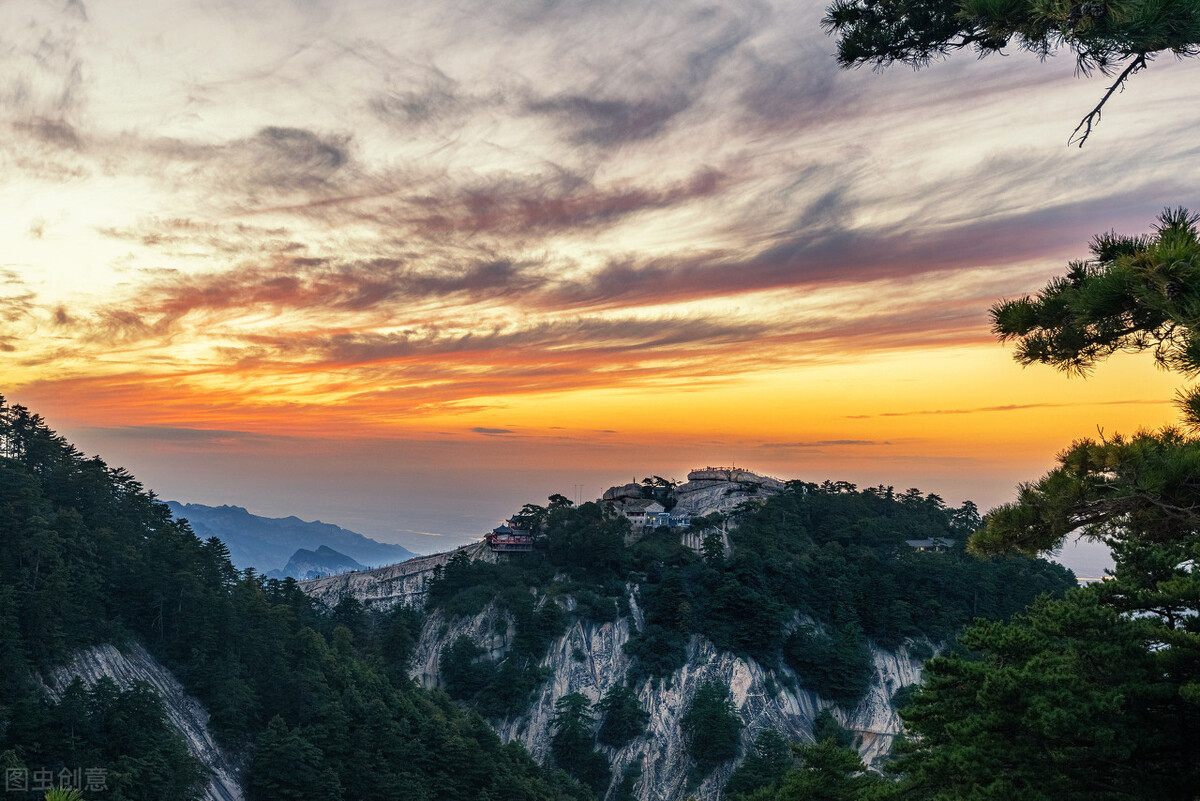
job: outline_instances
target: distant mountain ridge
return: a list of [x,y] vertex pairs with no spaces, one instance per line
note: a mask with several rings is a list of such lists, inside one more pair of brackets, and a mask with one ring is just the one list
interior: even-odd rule
[[282,570],[271,570],[266,572],[267,578],[281,579],[290,577],[301,581],[353,571],[366,570],[365,566],[345,555],[322,544],[316,551],[301,548],[296,551]]
[[171,513],[177,519],[186,519],[199,538],[218,537],[229,549],[231,560],[238,569],[254,568],[263,574],[284,569],[299,548],[317,552],[323,547],[353,561],[359,568],[392,564],[404,561],[417,555],[402,546],[380,542],[335,525],[318,521],[304,521],[294,516],[282,518],[269,518],[251,514],[243,507],[227,505],[214,506],[166,501]]

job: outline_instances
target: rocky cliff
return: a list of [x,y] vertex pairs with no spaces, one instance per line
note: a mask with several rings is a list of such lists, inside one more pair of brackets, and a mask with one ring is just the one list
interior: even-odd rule
[[[647,682],[638,688],[639,703],[651,714],[646,734],[619,750],[605,748],[618,778],[629,764],[642,760],[642,776],[635,789],[640,801],[676,801],[692,795],[701,801],[715,801],[737,763],[722,765],[697,789],[687,790],[688,759],[679,722],[693,694],[704,682],[717,679],[729,685],[743,723],[743,754],[762,730],[774,728],[790,741],[812,742],[815,719],[827,707],[843,727],[855,733],[860,752],[868,764],[887,752],[902,727],[890,700],[898,688],[919,682],[922,663],[904,648],[894,652],[874,649],[872,682],[866,697],[853,709],[840,709],[803,688],[791,670],[767,670],[753,660],[720,651],[699,635],[691,638],[686,665],[663,682]],[[527,715],[497,725],[503,740],[520,740],[537,759],[544,759],[549,750],[556,699],[577,691],[596,701],[623,678],[631,663],[623,649],[632,625],[640,625],[635,598],[631,598],[632,617],[605,624],[577,622],[553,644],[542,664],[553,671]],[[437,611],[427,619],[413,664],[413,675],[426,687],[436,686],[438,653],[460,636],[467,635],[493,659],[502,656],[514,633],[492,607],[472,618],[449,620]]]
[[744,469],[710,467],[689,472],[686,483],[670,486],[665,485],[653,487],[635,483],[611,487],[602,494],[600,501],[620,510],[631,501],[648,498],[651,494],[665,502],[673,512],[696,516],[709,515],[716,512],[726,513],[746,502],[759,503],[784,490],[785,483],[776,478],[760,475]]
[[[790,741],[812,741],[816,716],[829,707],[840,724],[856,734],[859,750],[869,763],[885,753],[902,727],[890,700],[897,689],[920,681],[921,661],[902,648],[897,651],[872,650],[874,672],[870,688],[863,700],[852,709],[840,709],[803,688],[790,669],[768,670],[754,660],[719,651],[703,637],[692,636],[685,666],[661,682],[647,682],[637,688],[640,703],[651,715],[647,733],[620,750],[606,749],[617,778],[628,765],[642,759],[642,775],[635,790],[640,801],[676,801],[692,795],[703,801],[715,801],[737,762],[721,766],[698,788],[686,788],[688,763],[679,722],[694,692],[703,683],[716,678],[729,685],[743,723],[743,754],[761,731],[773,727]],[[643,624],[635,593],[630,592],[630,616],[605,624],[577,622],[552,644],[542,664],[552,672],[526,715],[497,724],[502,739],[520,741],[540,760],[548,754],[556,699],[576,691],[595,701],[626,675],[631,663],[623,648],[633,628]],[[450,619],[438,610],[427,616],[411,667],[413,676],[425,687],[438,686],[438,661],[441,650],[462,635],[471,638],[489,659],[501,659],[516,634],[509,620],[492,605],[474,617]],[[401,603],[420,605],[431,570],[451,557],[446,553],[386,568],[303,583],[304,589],[330,605],[347,591],[377,609]],[[485,547],[467,546],[470,555],[491,556]]]
[[464,552],[469,558],[493,561],[497,558],[484,543],[475,543],[453,551],[414,558],[401,563],[371,570],[353,572],[320,578],[299,583],[306,593],[330,607],[334,606],[343,595],[353,595],[370,608],[384,610],[397,605],[407,605],[421,608],[424,603],[427,585],[437,567],[443,565],[455,554]]
[[125,690],[138,681],[144,681],[152,686],[163,703],[169,721],[184,739],[190,752],[210,770],[210,780],[205,792],[205,801],[242,801],[243,795],[237,779],[238,769],[237,762],[217,745],[208,728],[209,715],[195,698],[187,694],[175,677],[138,643],[132,643],[122,651],[111,645],[101,645],[81,651],[67,664],[55,669],[43,678],[43,683],[54,700],[59,700],[74,678],[79,677],[87,687],[91,687],[102,677],[109,677]]

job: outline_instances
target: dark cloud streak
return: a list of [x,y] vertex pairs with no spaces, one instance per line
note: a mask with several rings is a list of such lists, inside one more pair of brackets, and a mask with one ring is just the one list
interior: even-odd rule
[[919,410],[900,412],[885,412],[873,414],[847,415],[847,419],[866,419],[887,417],[932,416],[1019,411],[1048,408],[1077,408],[1082,405],[1106,406],[1113,405],[1159,405],[1171,403],[1173,401],[1160,399],[1153,400],[1143,399],[1131,399],[1133,400],[1099,401],[1087,403],[1053,403],[1049,402],[1018,404],[1014,404],[956,409]]

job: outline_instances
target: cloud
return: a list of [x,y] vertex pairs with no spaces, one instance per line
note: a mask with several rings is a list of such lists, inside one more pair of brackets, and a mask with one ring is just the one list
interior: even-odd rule
[[390,222],[404,226],[420,237],[437,240],[463,234],[523,238],[560,232],[577,233],[622,222],[637,214],[678,207],[717,196],[727,183],[725,174],[711,169],[701,169],[688,179],[660,185],[624,185],[600,187],[572,176],[556,176],[549,180],[523,181],[508,179],[473,188],[464,187],[456,193],[420,199],[410,210],[396,213]]
[[907,219],[902,224],[859,229],[819,221],[824,208],[847,203],[835,193],[819,198],[813,206],[818,221],[815,227],[807,227],[807,218],[766,246],[740,258],[718,253],[639,261],[629,258],[614,260],[586,276],[550,287],[544,297],[554,307],[607,307],[683,301],[757,291],[810,288],[916,278],[929,274],[1024,262],[1034,259],[1083,253],[1096,219],[1126,219],[1125,197],[1111,195],[965,221],[957,226],[931,230],[914,227]]
[[890,417],[957,415],[983,413],[1018,411],[1047,408],[1077,408],[1083,405],[1101,406],[1116,405],[1159,405],[1168,404],[1173,401],[1161,399],[1132,399],[1126,400],[1064,403],[1043,402],[1020,404],[1009,404],[958,409],[935,409],[855,415],[846,415],[850,419],[864,419]]
[[510,429],[500,428],[474,427],[470,429],[470,430],[476,433],[487,435],[496,435],[511,434],[515,432]]
[[4,323],[4,329],[0,331],[0,352],[13,353],[19,349],[27,335],[28,324],[36,309],[36,294],[14,269],[0,267],[0,323]]
[[270,126],[261,129],[252,139],[231,146],[238,154],[239,160],[244,158],[250,181],[261,185],[279,189],[310,188],[326,184],[351,161],[348,150],[349,137],[344,135],[323,137],[306,129]]
[[[621,44],[606,53],[597,52],[594,58],[584,59],[582,75],[590,77],[575,83],[586,91],[574,89],[528,99],[525,109],[531,114],[548,115],[567,130],[571,144],[609,149],[654,140],[663,135],[671,125],[703,99],[714,79],[770,16],[761,4],[749,3],[736,7],[707,7],[701,12],[687,7],[671,13],[654,6],[632,9],[622,16]],[[600,23],[612,27],[611,18]]]
[[33,119],[14,123],[13,127],[16,132],[21,133],[33,140],[53,147],[76,150],[81,148],[82,140],[75,127],[61,119],[51,119],[43,117],[34,117]]
[[764,449],[817,449],[829,447],[856,446],[888,446],[893,444],[889,441],[863,440],[819,440],[817,441],[777,442],[769,442],[761,443],[757,447]]
[[248,444],[293,439],[282,435],[273,435],[246,431],[190,428],[148,425],[130,425],[113,427],[83,427],[81,430],[93,435],[109,438],[153,440],[184,444],[228,445],[233,443]]
[[333,263],[322,258],[282,255],[264,264],[249,264],[229,271],[184,275],[170,271],[159,271],[122,306],[145,316],[158,316],[170,322],[194,312],[227,312],[237,314],[256,309],[317,309],[329,313],[362,311],[377,307],[464,294],[497,297],[528,282],[524,274],[526,266],[500,259],[470,262],[439,269],[395,259],[384,258],[361,262]]
[[[0,304],[0,318],[24,321],[0,345],[21,350],[23,386],[45,398],[87,397],[90,415],[126,414],[168,428],[268,428],[282,414],[304,427],[335,418],[357,433],[436,413],[503,409],[519,395],[610,389],[685,392],[736,388],[732,376],[852,361],[867,353],[990,341],[985,310],[998,296],[1029,291],[1106,227],[1142,231],[1160,207],[1194,197],[1195,160],[1187,122],[1154,122],[1155,149],[1139,127],[1120,128],[1103,150],[1073,151],[1036,144],[1025,109],[1063,105],[1045,87],[1062,77],[1019,56],[983,65],[957,58],[920,76],[837,72],[819,25],[820,4],[527,0],[472,7],[401,2],[403,25],[369,4],[242,4],[216,15],[209,4],[172,4],[164,17],[128,17],[118,7],[39,5],[32,29],[14,27],[0,94],[0,121],[13,142],[0,161],[27,211],[9,240],[32,255],[45,301],[14,289]],[[856,450],[855,440],[807,441],[791,433],[761,448]],[[990,123],[1000,116],[1024,119],[1001,137]]]
[[572,140],[578,144],[592,144],[611,147],[656,136],[670,120],[690,105],[689,99],[681,95],[650,100],[596,99],[575,94],[529,103],[529,112],[555,115],[574,129]]
[[417,64],[402,61],[388,76],[388,88],[369,99],[369,107],[376,117],[390,126],[405,132],[411,132],[414,128],[427,127],[439,129],[446,125],[462,120],[486,101],[482,99],[465,95],[460,83],[432,64]]
[[[560,377],[573,372],[586,372],[598,365],[635,364],[638,358],[667,359],[674,350],[681,359],[691,352],[701,356],[704,350],[758,341],[771,331],[766,323],[709,319],[604,319],[587,317],[539,322],[480,331],[462,332],[432,324],[401,333],[325,334],[270,337],[256,335],[251,342],[260,347],[263,361],[281,357],[330,366],[351,366],[403,361],[409,365],[430,359],[429,365],[449,372],[464,366],[493,364],[497,372],[533,376]],[[460,363],[443,358],[457,356]],[[673,371],[660,368],[665,375]]]

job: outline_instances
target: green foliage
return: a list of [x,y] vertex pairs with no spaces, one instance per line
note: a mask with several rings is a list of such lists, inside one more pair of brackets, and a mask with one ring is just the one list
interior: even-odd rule
[[620,609],[612,596],[624,594],[626,520],[607,513],[599,504],[591,503],[575,508],[563,496],[552,496],[548,508],[527,503],[517,518],[537,534],[535,552],[494,563],[471,559],[459,552],[433,574],[426,605],[459,617],[479,614],[491,603],[515,627],[516,637],[500,661],[481,663],[475,673],[488,679],[481,684],[463,683],[442,676],[450,693],[492,719],[523,713],[546,674],[538,665],[552,640],[565,630],[568,618],[557,600],[559,596],[574,595],[574,616],[585,621],[608,622],[616,619]]
[[[799,766],[788,770],[775,786],[763,789],[743,797],[749,801],[866,801],[881,801],[900,798],[897,787],[892,781],[867,771],[857,753],[852,749],[841,747],[832,739],[824,739],[812,744],[793,747]],[[996,798],[1021,798],[1021,796],[1000,796]]]
[[[971,549],[983,555],[1013,550],[1032,553],[1059,547],[1067,536],[1074,533],[1113,545],[1140,542],[1184,547],[1194,539],[1200,515],[1196,510],[1195,477],[1200,469],[1200,442],[1170,428],[1158,433],[1140,432],[1131,437],[1116,436],[1102,441],[1081,439],[1059,456],[1059,467],[1034,484],[1021,485],[1017,502],[1000,507],[989,515],[986,527],[972,536]],[[1180,550],[1180,562],[1189,557]]]
[[594,720],[589,699],[579,693],[572,693],[558,699],[556,703],[556,714],[550,723],[554,733],[551,740],[551,752],[556,764],[601,797],[611,780],[611,769],[607,758],[595,748],[591,728]]
[[688,752],[695,765],[693,779],[701,779],[706,776],[719,764],[737,756],[742,724],[736,708],[729,694],[729,686],[716,680],[706,682],[697,689],[680,721]]
[[[545,773],[518,744],[504,745],[480,717],[462,713],[444,694],[424,692],[408,679],[406,667],[420,632],[421,613],[403,608],[380,614],[349,598],[325,613],[292,580],[276,581],[234,570],[220,540],[201,541],[125,472],[83,457],[27,410],[0,404],[0,469],[0,755],[15,767],[93,766],[106,768],[111,801],[192,797],[196,765],[165,718],[153,691],[140,686],[124,692],[103,681],[87,692],[76,684],[57,705],[48,703],[33,676],[34,668],[50,668],[77,648],[136,637],[205,704],[220,740],[250,758],[245,783],[255,798],[403,798],[418,801],[587,799],[588,793],[566,777]],[[527,595],[506,600],[520,632],[518,648],[536,652],[564,624],[556,603],[538,608]],[[508,676],[525,676],[525,663],[501,666]]]
[[[691,590],[690,605],[699,611],[699,630],[723,648],[750,655],[767,665],[777,664],[780,654],[808,687],[843,704],[854,704],[870,680],[869,640],[885,647],[897,647],[908,638],[950,639],[975,616],[1002,619],[1020,610],[1040,593],[1060,594],[1075,584],[1069,572],[1054,564],[1017,557],[973,558],[964,553],[963,540],[979,519],[974,503],[948,509],[939,497],[910,490],[902,494],[883,486],[863,490],[843,482],[818,485],[794,482],[788,491],[769,500],[730,532],[734,552],[720,571],[683,567],[679,586]],[[957,545],[945,552],[917,552],[905,540],[930,538],[955,540]],[[812,620],[781,643],[780,634],[793,609]],[[647,597],[647,622],[652,621],[655,596]]]
[[9,722],[4,733],[16,763],[12,767],[58,771],[100,766],[107,770],[105,797],[123,801],[166,798],[191,799],[201,797],[205,772],[202,765],[190,755],[181,737],[169,724],[161,702],[150,685],[140,681],[125,691],[105,676],[89,689],[77,678],[66,689],[58,703],[50,704],[41,699],[22,699],[21,713]]
[[[930,788],[944,783],[949,794],[958,785],[941,781],[950,773],[947,763],[989,752],[962,780],[1031,798],[1190,798],[1200,791],[1196,729],[1200,700],[1191,690],[1200,686],[1200,625],[1193,611],[1200,607],[1200,576],[1193,567],[1200,552],[1195,476],[1200,465],[1200,443],[1173,430],[1076,443],[1059,457],[1060,466],[1035,484],[1022,486],[1018,501],[995,511],[971,542],[972,549],[989,554],[1010,548],[1031,551],[1056,547],[1070,534],[1090,537],[1110,544],[1115,562],[1112,579],[1070,594],[1060,602],[1039,604],[1009,625],[979,625],[964,635],[963,645],[977,653],[930,660],[926,687],[916,694],[907,714],[910,728],[921,735],[911,757],[901,763],[915,785],[938,797]],[[945,724],[946,713],[963,719],[952,727]]]
[[591,590],[582,590],[575,593],[576,604],[574,614],[578,619],[590,622],[605,623],[614,621],[618,616],[618,608],[615,600],[601,595]]
[[251,779],[248,794],[251,801],[319,801],[340,796],[342,791],[338,777],[319,749],[295,730],[290,730],[282,718],[275,716],[258,738],[250,773]]
[[1108,606],[1099,586],[1075,591],[1062,600],[1042,600],[1008,623],[984,622],[967,631],[961,641],[972,653],[933,659],[927,665],[925,683],[902,714],[910,731],[916,735],[896,767],[906,774],[907,798],[954,799],[975,792],[981,797],[1044,799],[1192,798],[1200,786],[1200,751],[1196,737],[1197,706],[1179,693],[1181,667],[1195,677],[1195,651],[1183,663],[1174,646],[1173,631],[1154,618],[1127,618]]
[[832,634],[826,634],[810,626],[801,626],[789,637],[785,645],[784,656],[787,663],[799,676],[804,686],[847,707],[852,707],[860,701],[870,683],[872,660],[860,627],[853,622],[834,628]]
[[377,641],[377,651],[393,684],[400,685],[407,681],[407,669],[419,641],[422,624],[422,616],[417,610],[404,606],[397,606],[377,619],[378,634]]
[[471,698],[486,686],[493,671],[491,665],[480,660],[481,651],[469,637],[461,636],[444,648],[439,655],[439,672],[446,690],[452,697],[462,699]]
[[497,661],[481,659],[481,653],[469,638],[461,637],[442,651],[440,663],[442,678],[448,693],[454,698],[472,704],[477,711],[490,718],[500,718],[524,712],[548,671],[538,665],[550,642],[565,630],[565,617],[558,605],[551,600],[539,605],[531,593],[509,586],[493,599],[505,614],[499,621],[506,631],[508,621],[514,625],[516,634],[507,652]]
[[[912,736],[894,765],[901,773],[905,799],[1012,798],[1042,800],[1158,798],[1191,800],[1200,792],[1200,692],[1200,576],[1193,567],[1200,554],[1200,496],[1194,482],[1200,468],[1200,441],[1168,429],[1078,442],[1059,456],[1059,466],[1036,483],[1022,486],[1017,501],[993,511],[969,544],[973,553],[995,554],[1013,550],[1034,553],[1060,546],[1068,536],[1085,536],[1110,545],[1115,563],[1112,580],[1071,592],[1059,600],[1043,599],[1007,623],[982,621],[962,634],[960,650],[927,662],[924,682],[901,713]],[[1035,297],[1006,302],[992,310],[1000,338],[1018,340],[1018,361],[1043,363],[1082,373],[1116,351],[1152,349],[1161,365],[1195,376],[1200,363],[1194,299],[1200,297],[1200,258],[1195,217],[1179,210],[1165,213],[1155,237],[1105,236],[1093,242],[1094,261],[1077,263]],[[1184,395],[1185,410],[1196,423],[1197,391]]]
[[706,562],[711,566],[715,568],[719,568],[723,566],[724,558],[724,545],[720,534],[716,532],[711,532],[706,535],[702,542],[702,554]]
[[642,758],[638,757],[635,761],[629,764],[622,773],[621,779],[615,791],[614,801],[638,801],[635,792],[636,785],[642,774]]
[[[573,597],[575,619],[601,623],[629,613],[625,587],[633,582],[645,625],[633,632],[625,647],[633,662],[627,681],[632,684],[668,675],[683,665],[690,636],[701,633],[721,649],[752,657],[770,668],[790,664],[810,687],[845,704],[855,702],[869,682],[868,642],[895,648],[908,638],[949,639],[974,617],[1003,618],[1021,609],[1040,592],[1060,593],[1074,584],[1069,573],[1056,565],[1015,556],[982,560],[967,557],[962,544],[980,519],[974,503],[948,509],[938,496],[883,487],[864,489],[842,482],[819,485],[794,482],[785,493],[737,512],[738,525],[728,533],[733,549],[727,558],[714,535],[704,557],[683,546],[677,532],[662,528],[626,544],[622,520],[608,517],[599,505],[526,507],[526,513],[542,522],[536,551],[491,564],[455,556],[431,584],[430,605],[458,615],[477,615],[494,599],[500,609],[513,615],[513,606],[540,603],[549,610],[557,597]],[[526,650],[505,655],[531,667],[510,677],[513,683],[454,694],[493,716],[520,713],[548,639],[531,636]],[[954,539],[959,545],[945,553],[917,553],[904,540],[931,538]],[[797,610],[808,616],[815,626],[806,640],[803,632],[784,642],[782,631]],[[724,519],[694,519],[695,531],[713,531]],[[511,704],[485,704],[481,698],[507,692]],[[593,564],[598,542],[608,556]]]
[[829,709],[824,709],[819,714],[814,723],[814,741],[831,740],[839,747],[848,748],[852,746],[855,738],[852,732],[843,728],[838,722]]
[[596,738],[601,744],[616,748],[621,748],[643,733],[649,721],[649,714],[640,706],[634,688],[617,682],[594,707],[604,716]]
[[724,795],[731,798],[750,794],[765,788],[775,788],[793,763],[789,746],[780,734],[774,729],[765,729],[755,740],[753,749],[748,753],[742,763],[731,776],[724,789]]

